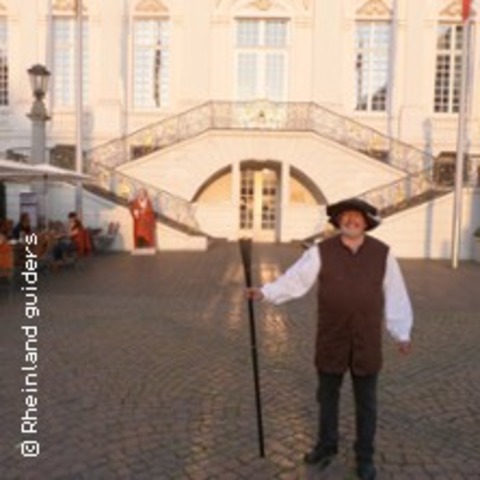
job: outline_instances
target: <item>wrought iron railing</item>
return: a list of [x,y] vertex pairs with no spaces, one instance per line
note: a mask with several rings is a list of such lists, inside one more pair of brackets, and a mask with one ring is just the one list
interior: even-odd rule
[[259,101],[255,102],[212,102],[212,128],[219,129],[240,129],[303,132],[312,132],[330,140],[374,158],[406,172],[414,172],[423,170],[433,165],[433,157],[427,153],[415,147],[388,136],[366,125],[312,102],[280,102]]
[[90,164],[89,173],[97,180],[96,186],[127,202],[131,201],[136,193],[141,189],[145,189],[151,201],[155,212],[159,215],[167,218],[195,232],[200,233],[200,228],[196,220],[193,205],[188,201],[159,188],[134,178],[119,171],[98,162]]
[[144,183],[117,170],[118,166],[156,151],[202,134],[209,130],[243,130],[311,132],[388,164],[405,172],[405,177],[390,184],[369,191],[359,196],[378,207],[384,215],[399,209],[438,190],[438,179],[435,179],[432,156],[421,150],[385,135],[370,127],[312,102],[274,102],[266,101],[242,102],[210,101],[177,115],[167,118],[124,137],[99,146],[87,153],[86,163],[88,173],[99,179],[99,184],[105,189],[122,198],[128,198],[141,187],[146,188],[154,202],[156,212],[194,229],[198,229],[192,205],[188,201]]
[[314,103],[312,115],[313,130],[320,135],[350,148],[361,152],[368,156],[376,159],[380,158],[386,163],[394,167],[409,173],[422,171],[433,166],[434,158],[433,156],[413,146],[386,135],[368,126],[318,105]]
[[137,159],[156,151],[201,134],[211,128],[211,108],[212,102],[208,102],[176,115],[172,116],[135,131],[132,133],[96,147],[87,152],[87,165],[98,162],[113,168]]
[[[441,185],[437,182],[435,168],[429,168],[422,171],[406,175],[402,178],[388,184],[374,188],[356,196],[375,206],[379,211],[381,217],[384,218],[412,207],[433,199],[452,190],[451,186]],[[301,240],[306,247],[316,240],[324,238],[331,234],[330,230],[326,229]]]
[[[433,198],[441,194],[450,192],[454,189],[455,169],[455,164],[443,165],[438,163],[432,167],[412,174],[408,174],[404,177],[391,183],[370,190],[358,196],[360,198],[377,207],[383,217],[391,215],[412,206]],[[470,159],[464,172],[464,177],[463,181],[464,185],[473,188],[480,186],[479,182],[478,165]],[[444,168],[447,166],[452,168]]]
[[388,136],[366,125],[312,102],[273,102],[261,100],[249,102],[210,101],[186,111],[159,121],[125,136],[94,148],[87,153],[87,164],[99,162],[113,168],[199,135],[211,129],[224,130],[250,130],[304,132],[313,132],[321,136],[407,172],[418,172],[433,165],[433,157],[424,151]]
[[441,191],[447,191],[451,189],[439,188],[434,178],[434,171],[432,167],[419,172],[409,174],[404,177],[393,182],[370,190],[357,196],[362,199],[378,208],[382,217],[387,216],[408,207]]

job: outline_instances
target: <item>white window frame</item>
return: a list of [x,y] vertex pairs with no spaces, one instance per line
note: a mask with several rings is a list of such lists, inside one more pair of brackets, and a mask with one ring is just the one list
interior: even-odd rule
[[[171,43],[172,23],[169,15],[155,15],[135,14],[132,18],[130,50],[131,48],[130,60],[130,96],[129,102],[131,111],[138,113],[152,113],[168,109],[171,103],[171,90],[172,84],[171,80],[172,76],[171,69]],[[136,104],[136,77],[135,79],[136,51],[135,24],[138,21],[150,21],[148,20],[164,23],[168,32],[167,35],[168,40],[165,47],[162,46],[161,51],[165,49],[168,53],[168,61],[166,73],[166,80],[167,84],[166,91],[166,97],[162,102],[162,97],[160,96],[160,106],[142,106]],[[162,91],[161,83],[160,85],[160,95]]]
[[[383,114],[388,111],[389,96],[391,95],[390,87],[389,83],[391,54],[390,48],[390,44],[393,32],[391,20],[386,19],[358,19],[355,23],[355,33],[354,37],[355,41],[354,55],[355,69],[354,76],[355,86],[354,109],[355,113]],[[369,59],[374,55],[379,46],[374,47],[373,40],[373,35],[374,27],[379,25],[388,26],[390,42],[385,43],[386,59],[385,66],[386,82],[385,103],[383,109],[373,109],[373,99],[372,80],[374,72],[370,65],[367,71],[367,81],[368,85],[367,92],[367,108],[363,109],[358,108],[359,104],[358,79],[357,62],[357,57],[360,50],[358,46],[358,27],[365,25],[369,27],[369,34],[368,39],[369,43],[368,47],[364,50],[367,54]]]
[[9,60],[9,30],[8,17],[5,15],[0,15],[0,22],[3,22],[5,27],[5,42],[2,46],[0,43],[0,47],[4,50],[4,56],[6,60],[6,67],[5,90],[6,104],[0,104],[0,110],[6,110],[10,108],[11,97],[10,82],[10,70],[11,68]]
[[[70,111],[76,108],[76,62],[76,46],[75,46],[77,27],[76,22],[76,15],[68,14],[54,14],[52,18],[52,81],[51,90],[53,108],[58,111]],[[59,102],[57,91],[57,83],[59,76],[57,73],[57,51],[56,22],[60,20],[71,21],[73,32],[71,43],[68,47],[72,62],[72,78],[70,86],[72,101],[69,103]],[[91,70],[90,47],[91,25],[86,14],[82,19],[83,45],[83,75],[82,79],[83,85],[83,107],[91,105]]]
[[[456,73],[455,64],[457,59],[459,59],[458,74],[458,82],[461,82],[462,58],[462,47],[456,49],[457,39],[457,27],[462,27],[462,24],[458,23],[444,21],[446,22],[439,22],[437,26],[435,41],[435,53],[434,72],[433,87],[432,110],[435,115],[454,115],[458,114],[460,105],[460,84],[458,84],[458,96],[455,97],[455,85]],[[436,101],[438,60],[440,56],[444,56],[449,55],[450,62],[447,108],[446,110],[437,110],[437,105],[440,106]],[[447,50],[438,48],[439,29],[442,27],[451,27],[453,34],[451,40],[451,47]],[[454,108],[455,98],[457,99],[457,106]],[[463,27],[462,29],[462,36],[463,34]],[[465,37],[461,40],[464,41]]]
[[[286,17],[236,17],[234,23],[234,47],[235,51],[234,60],[234,96],[237,101],[250,101],[262,99],[267,99],[271,101],[287,101],[289,88],[289,57],[291,20]],[[255,88],[256,92],[253,98],[249,99],[241,98],[240,93],[240,87],[238,82],[239,70],[239,56],[246,53],[254,53],[256,57],[258,70]],[[266,65],[268,55],[273,53],[281,56],[283,60],[283,90],[280,98],[276,99],[269,98],[267,94],[266,75],[267,70]],[[238,26],[240,21],[250,21],[259,22],[260,28],[260,44],[255,46],[245,47],[238,45]],[[265,45],[265,38],[266,24],[270,21],[281,21],[286,23],[286,36],[285,45],[281,47],[273,47]]]

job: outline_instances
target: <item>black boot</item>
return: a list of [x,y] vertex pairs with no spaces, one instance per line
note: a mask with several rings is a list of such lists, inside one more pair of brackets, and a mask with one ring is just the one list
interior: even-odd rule
[[337,447],[330,447],[326,448],[321,446],[317,444],[313,449],[304,456],[304,462],[309,465],[319,465],[321,469],[325,468],[330,464],[337,453]]
[[373,463],[374,462],[361,462],[357,464],[356,474],[357,472],[357,477],[361,480],[375,480],[376,478],[376,469]]

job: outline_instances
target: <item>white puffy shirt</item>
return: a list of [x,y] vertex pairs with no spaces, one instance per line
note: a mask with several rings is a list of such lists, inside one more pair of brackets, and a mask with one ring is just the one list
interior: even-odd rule
[[[387,264],[383,284],[385,303],[385,310],[386,328],[390,335],[397,341],[409,341],[413,324],[413,314],[410,300],[398,262],[389,250],[387,258]],[[291,266],[283,275],[273,282],[264,285],[261,289],[266,300],[277,305],[305,295],[313,286],[319,275],[321,268],[321,258],[318,244],[309,248],[296,263]]]

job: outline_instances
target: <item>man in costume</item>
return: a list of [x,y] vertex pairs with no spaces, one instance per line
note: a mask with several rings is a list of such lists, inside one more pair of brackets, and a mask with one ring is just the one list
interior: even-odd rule
[[136,248],[155,247],[155,241],[154,236],[155,228],[155,216],[152,204],[145,189],[140,189],[135,199],[130,204],[130,210],[133,217],[134,227],[134,244]]
[[413,321],[411,304],[399,266],[387,245],[364,233],[375,228],[380,222],[376,208],[361,200],[353,198],[328,206],[327,213],[330,222],[338,229],[339,233],[308,249],[299,260],[275,281],[262,287],[247,290],[247,296],[255,300],[266,300],[274,304],[279,304],[305,295],[318,279],[318,319],[316,343],[315,363],[319,379],[317,398],[320,406],[318,437],[316,445],[304,458],[305,463],[326,468],[338,451],[338,416],[340,389],[345,371],[349,370],[352,379],[356,410],[356,440],[354,446],[358,477],[363,480],[372,480],[376,478],[376,470],[373,460],[377,413],[377,379],[382,366],[382,325],[385,318],[387,330],[396,342],[400,354],[408,354],[410,350],[410,338]]

